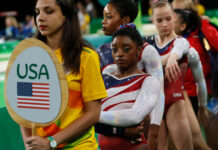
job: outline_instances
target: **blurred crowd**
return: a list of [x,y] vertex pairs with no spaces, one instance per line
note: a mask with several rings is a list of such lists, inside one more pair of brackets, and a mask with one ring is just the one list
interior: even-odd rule
[[[33,16],[29,14],[28,13],[25,17],[24,21],[18,22],[18,21],[15,16],[6,16],[5,19],[4,24],[5,22],[4,28],[0,30],[0,39],[1,43],[5,41],[14,40],[21,40],[33,36],[36,30],[36,28],[34,22]],[[77,2],[78,16],[82,33],[83,34],[89,34],[90,32],[90,25],[91,19],[93,19],[97,17],[96,9],[92,0],[86,0],[82,2],[80,1]]]
[[[6,16],[5,18],[5,22],[4,29],[0,29],[0,42],[2,42],[10,40],[21,40],[33,36],[36,30],[33,18],[33,16],[29,14],[28,13],[25,17],[24,21],[18,22],[15,16]],[[76,4],[77,4],[78,16],[81,29],[83,35],[91,34],[90,33],[90,27],[91,21],[99,16],[97,13],[96,7],[93,1],[91,0],[78,0]],[[193,0],[194,3],[199,15],[202,16],[205,14],[205,7],[201,4],[200,4],[199,0]],[[147,3],[149,7],[147,12],[146,14],[150,16],[152,12],[151,9],[152,4],[153,0],[149,0],[145,3]],[[144,3],[146,2],[142,1],[142,5],[146,4]]]
[[36,29],[35,28],[33,17],[30,15],[26,15],[25,18],[26,19],[22,22],[18,22],[16,18],[13,16],[7,16],[5,19],[5,28],[0,31],[0,37],[2,41],[15,40],[21,40],[28,37],[32,37],[35,32]]

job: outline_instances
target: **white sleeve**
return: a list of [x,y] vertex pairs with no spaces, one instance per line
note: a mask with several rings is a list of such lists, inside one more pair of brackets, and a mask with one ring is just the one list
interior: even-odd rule
[[111,111],[101,111],[100,115],[100,119],[99,122],[102,123],[110,125],[117,126],[126,127],[136,125],[140,123],[145,117],[145,116],[149,114],[154,107],[160,94],[160,84],[159,80],[155,77],[151,76],[148,76],[144,81],[140,90],[139,94],[136,99],[135,103],[133,104],[132,108],[128,109],[117,110]]
[[207,104],[207,89],[205,80],[204,76],[201,62],[199,58],[199,56],[196,50],[192,47],[191,49],[190,47],[190,50],[188,54],[188,62],[192,72],[194,79],[196,83],[197,89],[198,99],[201,107],[202,106],[206,106]]
[[154,108],[151,113],[151,120],[150,124],[153,124],[160,125],[162,120],[164,110],[165,100],[164,89],[163,91],[164,85],[164,79],[162,66],[161,61],[161,59],[157,51],[152,45],[147,45],[149,46],[146,46],[142,53],[142,57],[141,60],[143,64],[144,68],[147,71],[145,72],[154,76],[158,79],[159,79],[161,86],[161,93],[159,99],[158,99],[156,104]]
[[178,60],[179,60],[185,55],[188,53],[190,46],[189,48],[189,43],[185,38],[179,37],[180,38],[176,38],[173,44],[173,47],[170,53],[170,54],[175,53],[178,55]]

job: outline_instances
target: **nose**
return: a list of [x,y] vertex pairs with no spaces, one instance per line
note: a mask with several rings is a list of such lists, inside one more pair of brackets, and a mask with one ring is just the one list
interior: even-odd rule
[[162,26],[164,27],[168,26],[167,22],[165,21],[164,20]]
[[102,21],[102,24],[106,24],[106,18],[104,17]]
[[117,57],[123,57],[124,55],[124,54],[123,50],[119,49],[118,50],[115,55]]
[[44,21],[45,17],[45,15],[41,12],[40,12],[37,17],[37,20],[40,22]]

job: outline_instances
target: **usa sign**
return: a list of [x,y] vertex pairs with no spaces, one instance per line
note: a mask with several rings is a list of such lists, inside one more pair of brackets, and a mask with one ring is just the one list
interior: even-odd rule
[[26,127],[32,127],[32,123],[36,123],[37,126],[43,126],[55,121],[62,115],[66,107],[68,100],[68,88],[66,80],[64,71],[61,65],[55,55],[53,51],[45,44],[37,39],[30,38],[20,42],[15,48],[12,54],[8,64],[6,72],[5,85],[5,98],[6,104],[8,111],[11,116],[17,123]]

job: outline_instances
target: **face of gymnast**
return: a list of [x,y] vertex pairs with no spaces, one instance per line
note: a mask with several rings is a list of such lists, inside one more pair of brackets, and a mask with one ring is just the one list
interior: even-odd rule
[[153,22],[155,25],[157,29],[160,36],[168,36],[174,31],[175,21],[176,17],[171,6],[170,5],[166,3],[167,4],[159,7],[153,8],[153,14],[152,18]]
[[106,5],[103,12],[102,29],[105,35],[112,35],[114,31],[116,31],[119,26],[123,24],[123,18],[121,18],[120,14],[116,8],[111,4],[110,3]]
[[133,41],[129,36],[123,35],[119,35],[114,38],[112,42],[112,55],[114,60],[117,65],[119,70],[121,71],[134,70],[136,67],[137,69],[138,56],[141,50],[142,50],[141,46],[139,46],[138,47],[137,42]]
[[176,18],[174,30],[177,35],[182,35],[182,31],[184,31],[186,29],[187,25],[182,19],[180,15],[176,13],[175,13],[177,17]]

